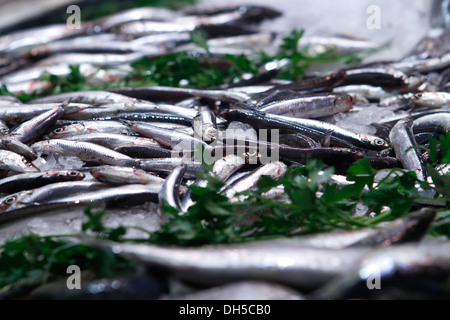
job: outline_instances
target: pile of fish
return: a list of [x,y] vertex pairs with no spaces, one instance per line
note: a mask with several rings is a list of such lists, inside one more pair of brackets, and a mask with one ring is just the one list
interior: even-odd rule
[[[198,149],[214,159],[213,172],[226,183],[223,192],[232,201],[240,201],[239,192],[254,189],[261,175],[281,178],[290,164],[304,165],[308,159],[318,159],[338,170],[332,181],[343,184],[348,183],[344,174],[350,165],[366,157],[376,169],[397,168],[415,172],[420,180],[430,180],[425,166],[430,156],[417,146],[450,130],[450,38],[447,29],[420,42],[414,51],[402,60],[358,65],[331,72],[312,73],[295,82],[274,79],[284,62],[275,61],[258,75],[241,82],[207,90],[165,87],[122,88],[109,91],[81,91],[48,96],[26,103],[9,96],[0,96],[0,193],[0,225],[8,226],[30,216],[93,205],[122,206],[133,212],[136,205],[151,202],[161,205],[166,203],[185,214],[194,203],[187,186],[206,186],[206,181],[196,178],[203,168]],[[195,288],[210,288],[183,295],[165,295],[166,289],[151,278],[103,280],[78,293],[84,297],[119,297],[181,299],[329,299],[419,297],[449,297],[447,282],[450,275],[449,242],[430,239],[417,244],[426,234],[436,215],[436,207],[445,207],[447,203],[436,201],[429,208],[419,204],[416,212],[379,228],[233,245],[184,248],[111,243],[89,240],[94,245],[145,264]],[[66,25],[55,25],[13,33],[0,38],[0,83],[13,93],[44,93],[53,83],[38,80],[45,71],[62,77],[69,74],[71,65],[80,65],[80,70],[93,84],[114,81],[128,75],[131,63],[143,57],[155,58],[173,52],[189,50],[202,51],[190,43],[190,31],[201,29],[208,33],[210,56],[220,59],[224,54],[253,54],[260,48],[267,50],[277,45],[283,36],[259,32],[257,23],[281,15],[274,10],[258,6],[236,6],[203,10],[194,9],[180,12],[151,8],[134,9],[94,21],[82,23],[81,29],[67,29]],[[351,53],[382,47],[368,41],[331,37],[303,38],[300,44],[311,52],[323,52],[332,46],[338,53]],[[367,111],[385,116],[361,130],[351,130],[353,120]],[[32,293],[37,298],[70,294],[59,287],[51,285]],[[289,201],[282,189],[276,187],[263,196]],[[437,169],[445,175],[450,167],[443,166]],[[55,163],[62,165],[63,169],[48,168]],[[161,214],[156,208],[150,215]]]

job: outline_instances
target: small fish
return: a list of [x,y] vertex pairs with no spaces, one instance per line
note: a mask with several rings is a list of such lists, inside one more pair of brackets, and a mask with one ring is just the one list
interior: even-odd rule
[[86,162],[95,162],[103,164],[116,165],[132,165],[136,162],[132,158],[112,150],[99,145],[87,142],[72,141],[60,139],[52,139],[54,140],[49,140],[37,142],[31,146],[33,150],[47,154],[58,154],[75,156]]
[[59,182],[70,181],[76,181],[84,179],[85,176],[82,172],[73,170],[59,170],[57,171],[52,171],[33,173],[29,173],[17,174],[0,180],[0,193],[15,193],[20,191],[34,189],[45,186],[45,185]]
[[90,172],[94,178],[101,182],[102,182],[114,185],[135,184],[152,184],[161,185],[164,183],[164,179],[140,169],[132,168],[121,167],[107,166],[102,166],[93,168]]
[[283,100],[273,101],[258,108],[258,110],[263,112],[280,115],[303,118],[318,118],[333,115],[350,110],[353,104],[353,100],[351,96],[346,94],[331,94],[307,96],[299,96],[295,94],[288,95],[287,94]]
[[425,181],[427,177],[427,170],[424,163],[422,153],[416,148],[417,144],[415,140],[412,128],[413,121],[410,119],[405,119],[399,121],[392,129],[389,136],[391,144],[395,151],[397,157],[406,170],[414,171],[417,175],[418,179]]
[[420,93],[417,93],[412,96],[411,101],[417,105],[422,107],[433,108],[439,108],[445,106],[450,106],[450,93],[444,92],[424,92]]
[[218,133],[218,131],[215,114],[207,108],[201,108],[198,113],[198,114],[192,121],[194,129],[196,136],[206,142],[212,142],[216,140]]
[[0,150],[0,170],[8,170],[16,172],[24,173],[29,172],[39,172],[39,169],[35,167],[32,163],[28,162],[24,157],[14,152],[6,150]]
[[162,190],[159,194],[159,201],[160,211],[163,212],[164,205],[167,205],[180,211],[181,210],[180,189],[181,182],[185,173],[186,173],[187,168],[184,164],[183,166],[179,166],[174,169],[166,178],[162,186]]

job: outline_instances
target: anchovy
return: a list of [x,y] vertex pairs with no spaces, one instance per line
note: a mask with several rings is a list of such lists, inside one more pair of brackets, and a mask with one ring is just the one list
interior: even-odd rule
[[99,145],[87,142],[82,142],[59,139],[52,139],[54,140],[41,141],[36,143],[31,146],[36,152],[41,152],[47,154],[53,154],[51,153],[75,156],[84,161],[113,165],[133,165],[134,161],[132,158]]
[[379,86],[385,88],[400,88],[408,86],[408,76],[404,73],[394,68],[360,68],[354,69],[346,70],[346,77],[341,85],[343,86],[355,84],[363,84],[375,86]]
[[185,178],[197,178],[197,172],[204,172],[204,170],[201,163],[196,161],[192,161],[190,156],[188,160],[182,158],[176,157],[174,158],[166,158],[144,159],[140,159],[135,167],[137,167],[146,171],[155,172],[159,172],[169,174],[177,167],[186,164],[187,166],[187,170],[185,174]]
[[155,141],[151,139],[139,137],[110,133],[87,133],[89,134],[76,135],[64,138],[64,140],[72,141],[87,142],[97,144],[114,150],[118,148],[123,147],[129,146],[131,147],[135,146],[146,147],[159,147],[160,145]]
[[411,101],[420,106],[430,108],[439,108],[445,106],[450,106],[450,93],[444,92],[424,92],[422,93],[416,93],[411,99]]
[[23,191],[9,195],[1,199],[0,200],[0,211],[3,212],[11,211],[32,205],[48,203],[58,198],[66,197],[70,195],[76,195],[80,193],[100,189],[105,187],[105,185],[97,182],[79,181],[71,181],[69,182],[62,182],[50,184],[39,188]]
[[346,94],[334,94],[305,96],[299,96],[295,94],[289,95],[289,94],[282,100],[278,100],[261,106],[257,109],[263,112],[280,115],[303,118],[317,118],[332,115],[350,110],[353,104],[353,100],[351,96]]
[[415,120],[414,121],[412,126],[414,133],[429,132],[438,132],[442,134],[445,134],[450,131],[450,113],[436,113],[434,114],[426,115]]
[[24,143],[30,143],[36,140],[51,126],[59,119],[63,116],[65,112],[64,106],[62,107],[58,107],[43,113],[21,124],[15,128],[10,132],[10,136],[15,138]]
[[199,284],[215,285],[243,280],[257,280],[274,281],[307,290],[317,289],[333,279],[358,268],[362,261],[373,251],[367,248],[352,248],[341,250],[304,247],[292,244],[279,245],[276,241],[272,243],[266,241],[260,245],[254,244],[244,244],[221,246],[205,246],[198,248],[183,248],[138,244],[122,244],[90,241],[95,246],[113,251],[120,256],[139,261],[152,266],[163,267],[171,271],[177,278]]
[[88,192],[56,199],[48,202],[50,204],[57,205],[55,204],[78,205],[76,206],[92,204],[105,203],[110,204],[115,203],[121,205],[143,203],[151,201],[156,201],[161,190],[161,186],[155,185],[130,184],[130,185],[119,186],[111,188],[103,188],[97,191]]
[[0,150],[0,170],[11,170],[11,171],[24,173],[29,172],[39,172],[39,169],[35,167],[32,163],[28,162],[24,157],[14,152],[6,150]]
[[2,137],[0,137],[0,148],[11,151],[23,156],[27,159],[29,160],[33,160],[37,159],[37,155],[35,151],[30,147],[14,137],[6,136]]
[[79,103],[93,105],[98,105],[118,103],[135,103],[139,102],[138,100],[125,96],[118,94],[105,91],[78,91],[76,92],[65,93],[59,94],[37,99],[30,102],[33,104],[65,103],[67,102],[74,103]]
[[255,187],[261,176],[266,175],[270,176],[274,179],[279,178],[287,171],[287,167],[284,163],[280,162],[274,162],[265,165],[256,170],[248,176],[236,182],[224,191],[226,196],[230,199],[234,197],[236,193],[242,192],[251,189]]
[[161,185],[164,183],[164,179],[140,169],[132,168],[121,167],[107,166],[99,166],[101,167],[93,168],[90,172],[93,177],[99,181],[114,185],[135,184],[150,184]]
[[196,136],[206,142],[210,142],[215,141],[217,137],[218,131],[215,114],[208,108],[201,108],[199,111],[197,116],[193,118],[192,122]]
[[66,115],[66,119],[79,120],[83,120],[101,117],[115,117],[126,118],[122,115],[141,113],[161,112],[190,119],[194,118],[197,114],[196,110],[171,105],[148,103],[128,103],[106,104],[93,108],[88,108]]
[[[61,103],[49,104],[44,103],[42,104],[26,104],[18,106],[2,106],[0,109],[0,119],[10,125],[18,125],[24,122],[40,115],[45,112],[52,110],[61,106]],[[67,105],[66,104],[65,109],[67,113],[74,112],[89,106],[85,104],[73,104],[71,103]]]
[[118,121],[84,121],[82,122],[76,123],[59,127],[53,130],[48,136],[52,139],[62,139],[67,137],[81,135],[85,134],[100,133],[113,133],[117,134],[130,135],[134,133],[130,131],[128,126]]
[[185,173],[186,173],[187,168],[184,164],[184,166],[180,166],[175,168],[166,178],[162,186],[162,190],[159,194],[159,202],[160,210],[163,211],[164,206],[167,205],[180,211],[181,210],[180,189],[181,182]]
[[258,111],[236,110],[231,110],[222,114],[227,120],[237,120],[251,123],[254,127],[268,129],[279,129],[297,133],[302,133],[318,140],[322,139],[325,134],[330,133],[330,137],[332,142],[340,146],[349,147],[355,146],[365,148],[379,150],[385,149],[389,146],[386,141],[378,137],[346,130],[332,124],[316,120],[295,118],[263,113]]
[[189,152],[194,151],[201,146],[205,148],[209,147],[204,141],[181,132],[174,131],[169,129],[160,128],[146,123],[131,123],[130,129],[135,132],[139,133],[144,136],[155,140],[162,145],[167,147],[174,148],[182,148],[179,151],[187,150]]
[[398,122],[393,128],[389,136],[391,144],[395,151],[396,155],[406,170],[414,171],[417,175],[418,179],[425,181],[427,177],[427,172],[421,152],[416,148],[417,146],[412,129],[412,125],[413,121],[410,119],[405,119]]
[[13,176],[1,179],[0,182],[0,193],[15,193],[20,191],[33,189],[45,186],[45,185],[59,182],[70,181],[74,181],[81,180],[85,177],[83,173],[79,171],[69,170],[61,170],[57,171],[51,171],[35,173],[29,173],[17,174]]

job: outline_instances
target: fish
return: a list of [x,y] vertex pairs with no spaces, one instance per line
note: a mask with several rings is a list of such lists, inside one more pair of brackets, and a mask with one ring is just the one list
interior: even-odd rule
[[60,170],[56,171],[51,171],[32,173],[27,173],[17,174],[6,178],[0,179],[0,193],[15,193],[20,191],[34,189],[45,186],[45,185],[59,182],[70,181],[76,181],[83,180],[85,176],[82,172],[74,170]]
[[107,133],[129,135],[133,134],[129,129],[129,127],[119,121],[82,121],[82,122],[59,126],[47,135],[51,139],[63,139],[67,137],[87,134],[96,133]]
[[115,150],[119,148],[128,146],[133,147],[133,146],[148,147],[159,147],[160,145],[155,141],[151,139],[141,137],[124,135],[111,133],[87,133],[89,134],[76,135],[64,138],[64,140],[70,141],[87,142],[97,144],[106,147],[110,149]]
[[135,168],[131,168],[110,166],[101,166],[93,168],[89,171],[95,179],[101,182],[107,183],[113,185],[136,184],[151,184],[162,185],[165,180],[161,178],[154,174],[149,173],[143,170]]
[[160,211],[164,213],[164,207],[167,206],[174,208],[179,211],[181,210],[180,189],[181,182],[185,173],[188,167],[184,165],[183,166],[179,166],[174,169],[166,178],[162,186],[162,190],[159,194],[159,201]]
[[21,173],[34,172],[39,172],[39,169],[32,164],[32,163],[28,161],[22,156],[14,152],[6,150],[0,150],[0,170],[9,170],[15,172]]
[[182,280],[200,285],[219,285],[229,283],[233,281],[256,280],[272,281],[302,290],[309,291],[319,288],[342,275],[358,268],[361,263],[374,250],[369,248],[349,248],[341,250],[305,247],[292,244],[264,243],[260,245],[251,244],[223,245],[211,245],[194,248],[167,247],[154,245],[136,244],[121,244],[89,240],[90,245],[114,252],[120,256],[155,267],[161,267],[170,271],[176,277]]
[[420,151],[416,148],[417,146],[413,132],[412,126],[413,122],[411,119],[402,119],[392,129],[389,136],[391,144],[395,151],[397,157],[405,169],[415,172],[418,178],[424,182],[427,178],[427,170],[423,160],[423,157]]
[[295,94],[287,94],[283,100],[274,101],[259,107],[258,110],[266,113],[303,118],[318,118],[332,115],[350,110],[353,104],[353,100],[351,96],[346,94],[331,94],[307,96],[299,96]]
[[450,113],[436,113],[434,114],[426,115],[418,118],[414,120],[412,126],[414,133],[431,132],[437,132],[441,134],[445,134],[450,131]]
[[207,108],[201,108],[198,113],[196,117],[193,118],[192,123],[194,128],[194,132],[197,137],[206,142],[212,142],[216,140],[218,133],[218,131],[215,114]]
[[22,123],[14,129],[10,131],[9,136],[13,137],[19,141],[23,143],[31,143],[41,137],[46,130],[50,127],[59,119],[64,115],[65,111],[64,107],[57,107],[55,108],[43,113],[27,121]]
[[417,105],[422,107],[433,108],[439,108],[443,106],[447,106],[450,105],[450,94],[446,92],[424,92],[422,93],[417,93],[412,96],[414,97],[411,97],[411,101]]
[[280,129],[295,133],[301,133],[316,139],[321,139],[326,134],[331,132],[330,137],[332,142],[339,146],[350,147],[358,147],[377,150],[381,150],[389,147],[388,142],[378,137],[346,130],[334,125],[322,121],[281,116],[257,111],[253,111],[238,109],[223,112],[221,116],[228,120],[237,120],[249,123],[258,128],[271,129]]
[[82,160],[88,162],[94,162],[102,164],[117,165],[127,165],[131,166],[136,162],[132,158],[97,144],[86,142],[72,141],[60,139],[53,139],[51,140],[40,141],[35,143],[31,146],[33,150],[47,154],[61,154],[66,156],[69,155],[78,157]]

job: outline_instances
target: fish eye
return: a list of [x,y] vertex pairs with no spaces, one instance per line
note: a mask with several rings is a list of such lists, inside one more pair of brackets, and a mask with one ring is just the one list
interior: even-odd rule
[[422,93],[418,93],[413,96],[416,98],[422,98],[423,96],[423,94]]
[[376,142],[375,143],[378,145],[383,145],[386,143],[382,140],[378,139],[374,141]]
[[80,174],[76,171],[69,171],[68,174],[68,176],[70,176],[74,177],[79,175]]
[[10,196],[12,197],[7,197],[9,198],[5,199],[3,203],[7,205],[12,205],[17,200],[17,196]]
[[54,130],[53,133],[58,134],[64,132],[64,128],[58,128]]

